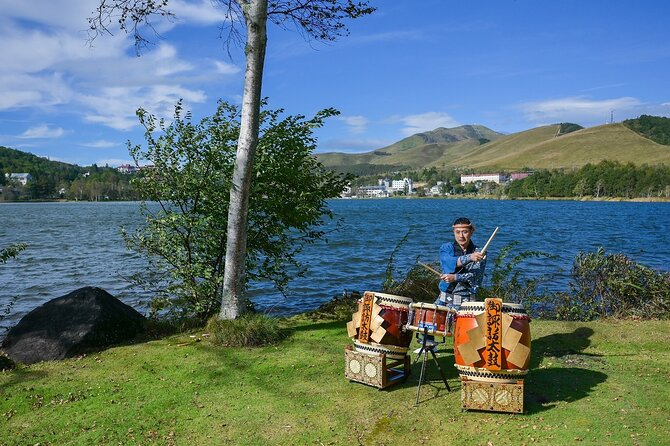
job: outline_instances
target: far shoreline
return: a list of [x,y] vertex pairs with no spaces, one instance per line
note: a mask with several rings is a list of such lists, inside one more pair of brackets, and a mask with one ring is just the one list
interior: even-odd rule
[[[670,203],[670,197],[637,197],[633,198],[619,197],[595,197],[591,196],[575,197],[514,197],[487,195],[449,195],[447,196],[406,196],[384,197],[336,197],[331,199],[338,200],[372,200],[405,199],[456,200],[488,200],[511,201],[564,201],[587,202],[629,202],[652,203]],[[92,200],[40,199],[38,200],[6,201],[0,201],[0,205],[5,204],[57,203],[139,203],[143,200]]]

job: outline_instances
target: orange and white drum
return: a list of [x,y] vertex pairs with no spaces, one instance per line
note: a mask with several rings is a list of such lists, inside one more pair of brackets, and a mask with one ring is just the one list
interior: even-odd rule
[[521,304],[503,303],[501,299],[486,299],[485,302],[467,302],[462,304],[456,315],[454,342],[455,365],[461,376],[473,380],[493,382],[514,382],[527,373],[530,360],[531,345],[530,318]]
[[404,330],[408,321],[409,307],[413,302],[412,298],[376,292],[366,291],[358,303],[358,311],[352,315],[352,319],[347,325],[348,335],[354,339],[354,346],[357,351],[372,354],[385,354],[390,357],[404,356],[411,342],[412,333]]

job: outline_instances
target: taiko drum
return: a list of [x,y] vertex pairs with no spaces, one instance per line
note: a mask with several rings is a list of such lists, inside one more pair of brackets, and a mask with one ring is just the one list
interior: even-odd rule
[[450,335],[450,316],[454,311],[447,307],[433,304],[420,302],[421,303],[412,303],[410,306],[408,323],[406,329],[411,331],[415,331],[432,335],[441,336],[445,336]]
[[521,304],[502,303],[502,314],[508,324],[503,331],[499,363],[499,370],[492,370],[487,362],[487,349],[485,337],[485,328],[479,324],[485,325],[485,307],[483,302],[466,302],[461,305],[457,313],[454,334],[454,347],[455,365],[461,375],[474,380],[480,379],[487,380],[510,380],[516,375],[526,374],[529,365],[531,340],[530,329],[530,318]]
[[413,300],[406,297],[370,291],[366,291],[363,296],[358,302],[358,310],[352,317],[352,321],[347,324],[348,333],[353,339],[355,351],[372,355],[385,355],[392,359],[401,359],[405,357],[412,338],[412,333],[404,330],[408,320],[409,307]]

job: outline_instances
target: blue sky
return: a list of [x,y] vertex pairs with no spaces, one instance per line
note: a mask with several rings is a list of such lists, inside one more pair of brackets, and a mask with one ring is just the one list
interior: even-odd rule
[[[587,127],[606,123],[613,112],[615,122],[645,114],[670,116],[670,1],[566,0],[379,0],[377,13],[349,23],[350,35],[332,43],[306,42],[299,33],[270,26],[263,92],[272,107],[310,116],[321,108],[334,107],[342,113],[318,131],[319,151],[363,152],[377,149],[420,131],[476,123],[507,134],[557,122],[574,122]],[[170,7],[178,17],[174,22],[154,22],[161,36],[138,58],[131,38],[120,32],[87,43],[87,20],[99,0],[0,0],[0,144],[65,162],[116,166],[130,161],[125,141],[144,142],[135,112],[140,106],[161,117],[170,118],[175,102],[181,98],[197,118],[213,113],[218,98],[238,104],[241,100],[244,60],[241,50],[233,47],[230,58],[219,36],[223,18],[209,0],[170,0]]]

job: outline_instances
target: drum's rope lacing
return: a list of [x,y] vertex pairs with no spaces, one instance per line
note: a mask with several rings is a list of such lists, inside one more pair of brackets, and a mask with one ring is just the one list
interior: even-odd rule
[[409,308],[403,308],[391,306],[377,304],[381,309],[388,310],[394,310],[402,312],[409,312]]
[[480,378],[497,379],[517,379],[519,375],[524,375],[528,373],[528,370],[512,369],[506,370],[506,373],[496,373],[477,371],[479,370],[467,369],[457,364],[454,366],[458,369],[458,373],[461,375]]
[[[511,308],[503,306],[502,311],[504,313],[514,313],[527,314],[526,310],[522,308]],[[469,306],[466,308],[460,307],[462,308],[458,311],[477,312],[484,312],[485,310],[484,306],[483,305],[481,306]]]
[[[517,320],[526,320],[530,321],[532,319],[527,315],[517,315],[511,314],[513,315],[509,315],[512,319]],[[477,315],[473,314],[458,314],[457,313],[456,318],[476,318]]]

